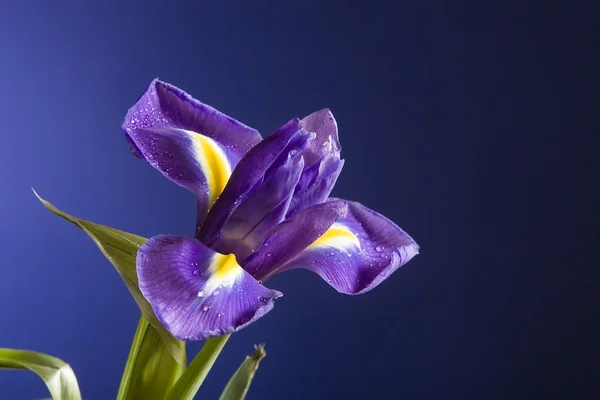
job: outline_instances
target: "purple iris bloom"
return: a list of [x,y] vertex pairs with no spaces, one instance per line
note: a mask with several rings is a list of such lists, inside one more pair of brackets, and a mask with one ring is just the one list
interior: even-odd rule
[[170,180],[194,193],[198,202],[196,229],[194,238],[172,235],[155,235],[141,247],[137,255],[137,270],[141,292],[150,303],[157,317],[176,338],[184,340],[199,340],[234,332],[257,320],[273,308],[274,300],[282,296],[280,292],[266,288],[262,283],[277,273],[296,268],[303,268],[315,272],[341,294],[362,294],[372,289],[418,253],[419,247],[412,238],[390,220],[358,203],[328,197],[342,168],[336,121],[329,109],[318,111],[301,120],[293,119],[264,139],[253,129],[196,100],[181,90],[165,82],[154,80],[127,114],[123,127],[135,155],[146,160]]

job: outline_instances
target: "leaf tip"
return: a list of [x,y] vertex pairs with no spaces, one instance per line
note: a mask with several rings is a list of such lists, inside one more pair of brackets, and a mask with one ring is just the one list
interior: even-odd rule
[[31,188],[31,189],[36,197],[44,206],[48,207],[49,203],[39,195],[37,191],[32,187]]

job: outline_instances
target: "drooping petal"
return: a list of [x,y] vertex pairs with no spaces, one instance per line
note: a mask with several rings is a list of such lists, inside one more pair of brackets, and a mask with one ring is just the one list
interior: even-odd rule
[[411,237],[390,220],[356,202],[348,202],[348,212],[347,216],[338,220],[322,235],[300,254],[276,272],[294,268],[303,268],[308,269],[318,274],[340,293],[351,294],[362,294],[374,288],[396,270],[418,254],[419,247]]
[[311,167],[303,171],[302,175],[296,187],[288,209],[286,215],[288,217],[313,205],[324,202],[329,196],[342,169],[344,161],[340,159],[338,155],[324,156],[322,160]]
[[338,160],[340,158],[341,146],[338,137],[338,130],[336,121],[333,115],[329,109],[323,109],[309,115],[301,121],[304,128],[308,131],[316,133],[316,138],[312,141],[307,149],[302,153],[305,159],[306,167],[309,167],[317,163],[325,156],[337,156]]
[[225,188],[237,159],[228,151],[212,139],[191,131],[174,128],[152,128],[133,129],[128,136],[135,145],[137,149],[150,164],[175,183],[193,192],[198,200],[198,219],[202,220],[210,208]]
[[129,111],[123,124],[127,139],[134,153],[148,162],[175,183],[192,191],[198,197],[198,222],[201,223],[209,209],[223,190],[235,165],[248,150],[262,139],[258,132],[204,104],[172,85],[155,79]]
[[284,164],[290,155],[298,152],[297,146],[303,148],[308,140],[314,138],[314,133],[309,133],[304,130],[299,119],[293,119],[251,149],[240,161],[234,170],[225,189],[211,210],[202,228],[197,232],[196,237],[207,246],[212,246],[223,230],[225,225],[236,209],[274,173],[278,167]]
[[123,127],[127,134],[136,129],[153,127],[158,128],[176,128],[195,132],[208,137],[227,149],[233,156],[239,159],[252,147],[261,141],[261,136],[257,131],[205,104],[197,100],[177,87],[162,81],[154,79],[135,104],[128,111]]
[[149,239],[140,249],[136,259],[140,290],[151,305],[157,317],[176,338],[183,340],[200,340],[215,336],[219,336],[239,330],[261,317],[272,309],[274,299],[281,297],[281,293],[266,288],[240,267],[233,254],[225,255],[214,252],[195,239],[172,235],[160,235]]
[[259,250],[244,261],[244,269],[250,273],[257,279],[264,280],[278,272],[280,268],[284,268],[289,261],[293,259],[328,230],[334,222],[346,216],[348,209],[346,202],[342,200],[334,200],[310,207],[292,216],[273,228]]

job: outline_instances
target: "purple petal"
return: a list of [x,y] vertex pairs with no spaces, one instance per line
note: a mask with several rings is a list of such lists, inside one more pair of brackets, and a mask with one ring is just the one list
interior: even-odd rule
[[296,188],[286,215],[288,217],[313,205],[324,202],[329,196],[343,167],[344,161],[340,159],[337,154],[332,156],[324,156],[322,160],[303,172]]
[[192,131],[208,137],[227,149],[235,158],[240,159],[247,151],[261,140],[260,134],[255,130],[207,105],[202,103],[180,89],[170,84],[154,79],[134,106],[130,108],[123,124],[123,128],[128,136],[133,130],[148,128],[175,128]]
[[276,273],[289,261],[293,259],[328,230],[334,222],[346,216],[348,208],[346,202],[341,200],[336,200],[316,205],[292,216],[273,228],[269,233],[269,237],[258,251],[244,261],[244,269],[252,274],[256,279],[264,280]]
[[177,338],[183,340],[201,340],[211,337],[224,335],[241,329],[261,317],[272,309],[274,299],[281,297],[281,293],[264,287],[238,265],[234,255],[222,255],[211,250],[195,239],[171,235],[159,235],[148,240],[139,250],[136,261],[140,290],[151,305],[158,319]]
[[208,211],[225,188],[237,159],[227,150],[212,139],[194,132],[176,128],[158,127],[133,129],[129,134],[128,138],[135,146],[138,152],[155,168],[175,183],[190,190],[196,195],[198,202],[198,222],[202,222]]
[[303,129],[299,119],[293,119],[258,144],[247,153],[235,168],[225,189],[211,210],[202,228],[197,232],[196,237],[208,246],[212,246],[220,235],[226,223],[234,212],[249,196],[253,192],[257,190],[260,186],[279,166],[284,164],[290,154],[298,151],[294,146],[300,146],[308,140],[314,137],[314,134],[310,134]]
[[305,130],[316,133],[316,139],[310,143],[310,145],[303,153],[305,160],[306,166],[309,167],[318,162],[325,156],[332,155],[340,157],[341,146],[339,142],[337,124],[333,115],[329,109],[324,109],[313,113],[301,120]]
[[249,149],[261,140],[259,133],[255,130],[196,100],[186,93],[172,85],[155,79],[150,84],[143,94],[128,112],[122,127],[133,152],[137,156],[144,159],[174,182],[192,191],[198,197],[198,224],[202,223],[208,211],[225,186],[234,166]]
[[302,157],[290,155],[286,163],[277,168],[233,213],[227,222],[221,234],[212,248],[223,253],[234,253],[241,261],[250,254],[260,247],[265,238],[266,232],[283,220],[291,199],[295,187],[302,173],[304,162]]
[[339,220],[330,227],[325,234],[315,241],[310,246],[294,259],[276,272],[294,268],[306,268],[318,274],[340,293],[351,294],[362,294],[374,288],[396,270],[418,254],[419,247],[412,238],[390,220],[356,202],[348,202],[349,211],[346,217]]

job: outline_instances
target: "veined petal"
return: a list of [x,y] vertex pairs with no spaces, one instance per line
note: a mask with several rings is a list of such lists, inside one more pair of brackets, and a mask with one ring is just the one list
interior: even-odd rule
[[285,268],[288,262],[293,259],[328,230],[334,222],[346,216],[348,209],[346,202],[341,200],[334,200],[310,207],[290,217],[270,230],[269,236],[258,251],[249,257],[244,263],[244,269],[250,273],[257,279],[264,280],[278,272],[281,268]]
[[315,135],[304,131],[299,119],[293,119],[251,149],[240,161],[234,170],[230,179],[219,199],[211,210],[202,228],[197,232],[196,237],[207,246],[212,246],[220,235],[225,225],[236,209],[274,173],[277,167],[285,163],[290,153],[297,152],[296,146],[302,146]]
[[333,115],[329,109],[323,109],[313,113],[306,117],[301,121],[304,128],[309,132],[314,132],[316,136],[315,140],[311,142],[309,147],[302,153],[305,159],[306,167],[309,167],[318,162],[325,156],[333,155],[340,159],[341,146],[338,137],[338,130],[336,121]]
[[177,338],[183,340],[201,340],[234,332],[250,324],[271,310],[275,299],[281,297],[281,293],[266,288],[240,267],[233,254],[225,255],[217,253],[205,246],[196,239],[171,235],[160,235],[149,239],[140,249],[136,259],[140,290],[151,305],[158,319]]
[[347,216],[338,220],[321,236],[296,257],[276,272],[294,268],[303,268],[308,269],[318,274],[340,293],[351,294],[362,294],[374,288],[396,270],[418,254],[419,247],[413,239],[390,220],[356,202],[348,202],[349,210]]
[[235,165],[249,149],[261,140],[259,133],[255,130],[196,100],[186,93],[172,85],[155,79],[129,111],[123,124],[127,139],[134,153],[147,161],[174,182],[192,191],[198,198],[198,224],[201,224],[208,211],[223,190]]

